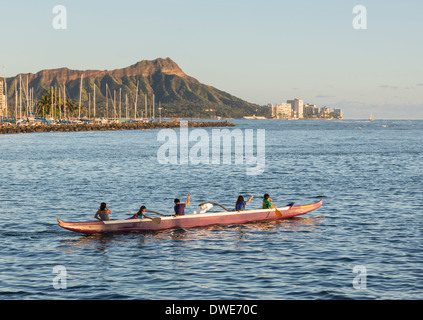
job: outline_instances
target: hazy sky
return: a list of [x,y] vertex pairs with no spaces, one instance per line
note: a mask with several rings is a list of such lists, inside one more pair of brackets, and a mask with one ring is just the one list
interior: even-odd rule
[[[259,104],[276,103],[297,97],[304,99],[306,103],[342,108],[346,118],[368,118],[371,112],[375,118],[423,118],[423,0],[394,1],[388,0],[352,1],[348,0],[244,1],[225,0],[133,1],[62,0],[48,1],[0,0],[0,23],[2,39],[0,47],[0,68],[4,65],[7,76],[61,67],[76,69],[112,69],[126,67],[141,60],[170,57],[189,75],[206,84],[211,85],[248,101]],[[51,12],[57,4],[67,8],[67,30],[54,30],[52,23],[56,15]],[[367,10],[367,30],[353,29],[353,7],[363,5]]]

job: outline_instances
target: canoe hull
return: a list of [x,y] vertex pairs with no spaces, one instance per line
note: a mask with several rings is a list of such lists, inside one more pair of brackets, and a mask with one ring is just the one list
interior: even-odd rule
[[277,208],[282,214],[281,218],[277,216],[274,209],[252,210],[227,212],[196,214],[174,217],[164,217],[159,224],[155,223],[150,219],[139,219],[115,221],[73,222],[64,222],[58,218],[59,226],[70,231],[87,234],[94,234],[114,232],[117,233],[132,232],[155,231],[170,229],[182,229],[215,225],[231,225],[270,220],[279,220],[291,218],[305,214],[315,210],[321,207],[323,199],[318,202],[307,205]]

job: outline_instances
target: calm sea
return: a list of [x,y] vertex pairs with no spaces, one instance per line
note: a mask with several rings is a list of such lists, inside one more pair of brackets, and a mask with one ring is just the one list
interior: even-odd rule
[[[255,142],[255,146],[265,144],[265,171],[255,176],[245,174],[248,164],[192,164],[166,165],[158,163],[157,152],[163,142],[157,141],[159,130],[143,131],[43,133],[0,136],[0,299],[174,299],[178,300],[205,299],[423,299],[423,157],[423,121],[302,121],[234,120],[243,133],[248,129],[266,129],[266,139]],[[260,207],[263,194],[267,192],[279,207],[291,202],[306,204],[324,199],[323,208],[296,219],[271,222],[146,233],[85,236],[58,228],[56,217],[68,221],[86,221],[92,219],[101,202],[106,201],[114,219],[124,219],[136,212],[141,205],[158,212],[171,213],[175,196],[184,201],[189,192],[192,196],[188,212],[201,202],[214,201],[232,209],[238,195],[254,196],[247,208]],[[52,272],[57,265],[66,269],[64,289],[55,289],[53,282],[59,274]]]

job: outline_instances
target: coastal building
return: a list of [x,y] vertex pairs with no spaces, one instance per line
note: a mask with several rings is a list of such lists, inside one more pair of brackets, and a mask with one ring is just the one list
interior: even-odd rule
[[271,111],[272,118],[283,119],[343,119],[343,113],[342,109],[334,108],[333,110],[328,106],[321,108],[318,107],[314,104],[304,104],[304,100],[297,98],[293,100],[289,100],[285,103],[280,103],[275,105],[267,104]]
[[267,106],[267,107],[270,111],[271,113],[271,117],[274,118],[276,117],[276,115],[274,107],[272,103],[268,103]]
[[322,118],[331,118],[331,108],[327,106],[326,106],[321,109],[321,113],[320,113]]
[[292,108],[290,103],[279,103],[281,104],[276,104],[276,106],[272,108],[272,117],[279,119],[290,119],[292,115]]
[[307,118],[316,118],[320,115],[319,114],[320,109],[315,105],[306,104],[304,107],[304,117]]
[[334,108],[334,117],[339,119],[343,119],[343,114],[342,109],[340,109]]
[[288,100],[287,103],[291,104],[292,111],[293,113],[293,117],[296,118],[300,119],[304,118],[304,101],[301,99],[296,98],[293,100]]
[[4,92],[4,84],[3,80],[0,80],[0,116],[6,116],[6,98]]

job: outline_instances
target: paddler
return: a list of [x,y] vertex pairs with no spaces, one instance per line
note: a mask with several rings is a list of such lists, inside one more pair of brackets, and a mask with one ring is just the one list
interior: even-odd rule
[[185,215],[184,211],[185,207],[189,205],[190,203],[190,194],[189,194],[186,200],[183,204],[181,204],[179,199],[174,199],[174,205],[175,203],[174,209],[176,217],[177,216]]
[[146,211],[146,207],[145,206],[141,206],[138,212],[131,217],[125,220],[136,219],[143,219],[145,217],[144,212]]
[[245,208],[246,204],[250,202],[252,200],[253,196],[252,194],[249,199],[246,201],[245,201],[243,196],[240,195],[237,200],[235,208],[237,212],[238,211],[245,210]]
[[109,214],[110,216],[111,212],[107,207],[106,203],[102,202],[99,209],[96,213],[94,217],[96,219],[100,221],[110,221]]
[[272,199],[270,199],[269,194],[265,194],[263,200],[262,209],[270,209],[272,206]]

